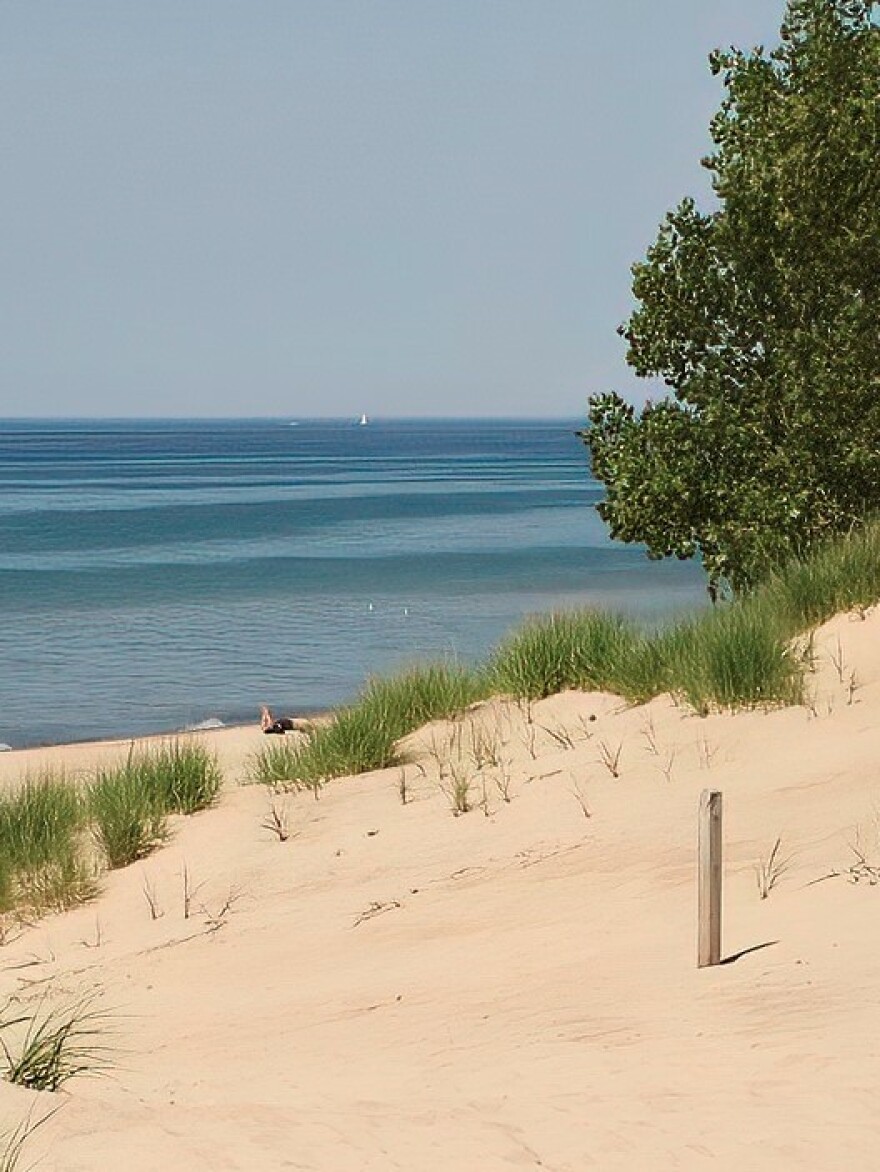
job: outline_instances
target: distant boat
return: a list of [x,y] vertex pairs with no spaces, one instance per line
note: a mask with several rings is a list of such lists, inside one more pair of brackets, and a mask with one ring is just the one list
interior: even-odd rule
[[368,418],[366,414],[362,414],[359,420],[359,426],[366,426],[369,422]]

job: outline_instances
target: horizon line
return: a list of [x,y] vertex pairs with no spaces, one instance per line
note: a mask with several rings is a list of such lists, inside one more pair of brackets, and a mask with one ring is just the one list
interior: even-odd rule
[[[322,422],[346,422],[360,418],[359,412],[329,415],[307,415],[295,416],[291,414],[253,415],[78,415],[0,415],[0,422],[31,422],[35,423],[70,422],[293,422],[301,423]],[[569,414],[499,415],[397,415],[380,413],[368,417],[372,422],[514,422],[571,421],[582,416]]]

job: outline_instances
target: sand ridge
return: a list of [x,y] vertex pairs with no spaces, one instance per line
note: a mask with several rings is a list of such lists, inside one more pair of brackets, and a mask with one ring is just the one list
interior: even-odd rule
[[[880,614],[841,616],[818,632],[812,707],[697,718],[664,698],[630,709],[611,696],[570,693],[527,707],[494,702],[469,712],[459,727],[438,723],[408,738],[407,803],[400,802],[401,769],[331,782],[317,800],[305,793],[269,797],[261,787],[238,787],[247,757],[265,740],[256,727],[201,733],[216,748],[231,781],[217,809],[177,822],[171,844],[134,867],[109,875],[96,902],[30,927],[0,948],[3,993],[35,1004],[95,989],[112,1012],[116,1067],[110,1078],[70,1082],[60,1111],[32,1141],[45,1169],[73,1172],[117,1167],[123,1157],[128,1172],[299,1169],[317,1170],[686,1169],[829,1169],[872,1160],[880,1133],[873,1089],[880,1074],[880,952],[876,933],[880,888],[852,873],[854,845],[880,864],[876,761],[880,758]],[[694,853],[698,794],[709,785],[725,798],[725,955],[732,961],[709,971],[695,968]],[[75,771],[127,747],[122,743],[3,754],[0,784],[50,761]],[[765,901],[759,898],[755,868],[779,836],[788,868]],[[38,1112],[59,1099],[1,1085],[0,1119],[14,1123],[35,1099]],[[471,812],[452,816],[448,760],[471,775]],[[273,802],[292,832],[284,843],[265,825]]]

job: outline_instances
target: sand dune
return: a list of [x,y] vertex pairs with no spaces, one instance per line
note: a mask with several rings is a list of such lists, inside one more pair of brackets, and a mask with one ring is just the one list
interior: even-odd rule
[[[140,864],[109,876],[95,903],[30,927],[0,950],[3,991],[33,1002],[96,990],[113,1014],[114,1070],[109,1078],[74,1080],[60,1097],[0,1087],[0,1118],[12,1122],[61,1100],[64,1108],[33,1138],[30,1153],[56,1172],[298,1169],[325,1172],[541,1169],[827,1169],[875,1165],[880,1129],[875,1090],[880,1074],[880,889],[851,871],[854,845],[880,866],[880,613],[861,621],[842,616],[821,630],[813,708],[696,718],[664,699],[629,710],[613,697],[570,693],[536,704],[530,716],[515,705],[489,704],[471,712],[458,730],[437,724],[411,737],[405,806],[396,769],[328,785],[317,802],[309,793],[274,799],[293,832],[285,843],[263,826],[271,801],[260,788],[234,786],[247,755],[263,743],[256,728],[210,732],[232,783],[217,809],[177,823],[172,844]],[[725,954],[731,963],[699,971],[695,966],[694,853],[698,794],[706,786],[723,790],[725,803]],[[0,782],[49,760],[76,770],[123,746],[101,745],[4,754]],[[437,762],[493,755],[471,786],[474,810],[454,818]],[[779,837],[788,868],[765,900],[759,898],[754,867]],[[618,778],[603,764],[619,753]]]

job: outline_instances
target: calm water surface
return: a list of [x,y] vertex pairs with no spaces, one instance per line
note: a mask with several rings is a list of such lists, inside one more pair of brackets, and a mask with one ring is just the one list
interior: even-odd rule
[[599,604],[651,616],[703,602],[701,574],[693,565],[649,563],[640,550],[611,543],[592,506],[601,496],[571,421],[376,421],[362,428],[349,421],[259,421],[224,422],[0,422],[0,740],[14,745],[176,729],[205,719],[250,720],[263,700],[287,711],[313,711],[352,697],[365,676],[428,655],[477,657],[524,614],[560,606]]

